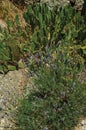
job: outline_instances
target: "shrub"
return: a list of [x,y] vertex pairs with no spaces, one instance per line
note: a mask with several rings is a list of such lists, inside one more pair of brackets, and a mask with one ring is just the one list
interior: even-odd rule
[[[36,63],[35,66],[36,64],[35,69],[38,61],[43,61],[43,56],[45,56],[47,52],[49,47],[52,48],[52,46],[56,49],[59,45],[64,44],[63,48],[67,43],[67,47],[70,48],[72,48],[72,52],[74,50],[76,51],[76,55],[81,58],[77,58],[80,59],[86,56],[86,52],[85,37],[86,27],[85,24],[84,17],[81,16],[80,12],[76,12],[76,10],[72,7],[70,5],[66,6],[65,7],[58,10],[58,8],[57,6],[50,10],[46,4],[41,4],[43,5],[38,4],[34,3],[36,4],[30,5],[29,4],[28,9],[26,13],[24,13],[24,17],[26,21],[30,26],[26,28],[26,33],[28,37],[28,43],[27,41],[29,55],[28,60],[28,62],[32,69],[34,68],[34,62]],[[64,48],[61,49],[64,51]],[[67,50],[70,51],[71,51],[71,49]],[[34,60],[37,59],[39,60]],[[38,65],[39,67],[39,62]],[[68,53],[70,53],[69,51]],[[41,56],[41,60],[40,58]],[[36,57],[37,56],[39,57]]]
[[73,130],[75,125],[76,125],[79,118],[79,117],[84,116],[86,115],[85,111],[86,101],[85,103],[86,97],[86,95],[85,84],[81,84],[78,80],[77,73],[77,68],[75,67],[72,68],[70,64],[64,64],[69,60],[60,56],[62,55],[59,55],[60,57],[56,61],[52,62],[51,66],[48,66],[51,68],[45,68],[47,67],[40,68],[38,72],[37,71],[37,76],[35,79],[35,81],[36,89],[31,92],[30,94],[25,97],[21,103],[20,107],[18,109],[17,124],[18,122],[17,129],[18,130]]
[[[86,97],[86,92],[85,88],[86,84],[81,84],[78,80],[78,73],[84,64],[84,60],[82,56],[79,54],[81,54],[80,50],[86,50],[85,46],[85,42],[79,42],[78,34],[83,30],[85,30],[84,18],[71,7],[69,6],[62,8],[58,13],[57,8],[58,7],[53,8],[55,9],[49,10],[45,3],[42,5],[38,4],[34,4],[36,5],[31,5],[29,6],[27,11],[24,15],[25,20],[29,24],[31,28],[30,33],[27,27],[26,30],[26,34],[28,38],[28,48],[29,54],[28,61],[27,61],[31,70],[31,71],[35,72],[36,76],[35,80],[34,81],[35,86],[36,86],[34,90],[24,98],[21,102],[21,104],[18,110],[16,121],[17,121],[17,125],[16,129],[19,130],[73,130],[75,125],[76,125],[79,118],[86,115],[85,111],[86,101],[85,103]],[[28,37],[28,34],[32,34],[30,35]]]

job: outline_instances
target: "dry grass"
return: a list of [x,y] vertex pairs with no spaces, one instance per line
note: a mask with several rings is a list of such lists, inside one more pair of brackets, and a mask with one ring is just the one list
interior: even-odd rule
[[20,19],[21,26],[24,27],[26,24],[24,20],[22,15],[24,11],[25,10],[21,10],[14,5],[13,3],[8,0],[2,0],[2,2],[0,4],[0,19],[6,20],[7,17],[10,19],[14,20],[16,15],[18,14]]

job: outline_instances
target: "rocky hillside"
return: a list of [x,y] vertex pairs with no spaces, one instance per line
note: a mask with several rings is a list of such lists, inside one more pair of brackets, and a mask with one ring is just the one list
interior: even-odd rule
[[[15,126],[15,122],[14,119],[16,114],[15,113],[16,109],[19,104],[19,100],[23,98],[25,93],[29,93],[28,92],[29,89],[25,90],[26,86],[30,86],[32,85],[31,80],[29,83],[29,80],[27,76],[27,72],[28,72],[26,68],[22,69],[21,69],[13,71],[9,71],[6,75],[0,74],[0,130],[13,130]],[[0,2],[0,26],[3,28],[7,28],[6,20],[7,16],[9,19],[15,19],[16,14],[18,14],[21,22],[21,26],[24,27],[26,24],[22,16],[23,12],[25,11],[28,4],[30,4],[30,1],[28,3],[28,0],[3,0],[1,1]],[[62,6],[68,4],[70,4],[76,8],[76,10],[82,10],[83,5],[84,1],[82,0],[48,0],[40,0],[41,4],[42,3],[46,2],[51,9],[54,5]],[[76,127],[76,130],[86,130],[86,121],[79,121],[82,123],[79,123],[78,127]],[[86,81],[86,73],[85,71],[80,74],[80,79],[78,79],[82,82]],[[34,3],[35,1],[33,0],[33,1]],[[36,1],[39,2],[38,0]],[[32,2],[32,0],[31,1]]]

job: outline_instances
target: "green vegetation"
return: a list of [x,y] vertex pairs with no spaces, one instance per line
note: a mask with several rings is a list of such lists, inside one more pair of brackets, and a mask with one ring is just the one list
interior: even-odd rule
[[42,130],[66,130],[73,130],[75,125],[76,125],[79,118],[86,115],[85,110],[86,102],[86,90],[85,88],[86,84],[81,84],[76,76],[77,72],[77,69],[75,68],[71,68],[71,66],[68,62],[68,64],[65,64],[66,60],[69,60],[65,58],[65,59],[61,57],[61,53],[60,52],[59,58],[62,58],[59,60],[58,58],[54,63],[52,60],[52,63],[49,69],[48,68],[46,69],[45,67],[40,69],[39,70],[37,73],[37,77],[35,80],[35,85],[36,89],[28,95],[27,96],[21,103],[21,105],[18,110],[18,118],[17,120],[18,126],[17,130]]
[[[16,121],[17,123],[16,129],[19,130],[73,130],[78,121],[78,119],[86,115],[85,107],[86,107],[86,83],[80,83],[78,76],[79,72],[81,71],[83,67],[86,67],[86,37],[85,39],[86,33],[86,27],[84,17],[72,7],[69,5],[62,8],[55,7],[51,10],[44,4],[35,3],[28,6],[27,11],[23,15],[25,20],[27,24],[26,24],[25,28],[21,28],[18,16],[15,17],[15,22],[11,21],[12,20],[7,19],[7,26],[8,24],[7,30],[1,30],[0,47],[0,69],[6,72],[13,69],[18,69],[18,63],[21,58],[26,58],[26,63],[32,75],[36,74],[36,78],[34,78],[34,83],[36,87],[33,91],[24,98],[18,110]],[[11,65],[12,69],[9,69],[9,65]]]
[[[30,29],[27,28],[26,31],[29,39],[27,44],[28,44],[29,57],[27,58],[29,59],[28,63],[32,69],[32,70],[37,68],[36,67],[37,65],[40,66],[40,63],[43,62],[44,58],[48,52],[53,54],[57,49],[60,46],[62,46],[62,48],[63,54],[65,50],[67,52],[69,56],[68,58],[71,57],[74,61],[74,63],[79,64],[77,65],[84,63],[84,57],[86,57],[86,41],[85,37],[86,33],[86,27],[84,19],[85,18],[81,16],[80,12],[76,12],[76,10],[69,5],[63,8],[58,11],[57,7],[55,7],[51,10],[49,10],[46,4],[41,5],[39,4],[29,5],[27,12],[23,14],[26,21],[30,26]],[[72,56],[72,55],[74,55],[73,59]],[[50,49],[51,47],[51,51]],[[38,57],[40,58],[37,58]],[[72,63],[72,60],[71,61]]]
[[6,73],[10,70],[14,70],[19,68],[18,63],[21,58],[23,58],[24,52],[22,49],[22,46],[26,45],[25,44],[23,33],[23,29],[21,28],[19,20],[18,15],[16,15],[14,23],[11,19],[10,21],[7,17],[7,29],[2,29],[1,27],[0,33],[1,37],[0,38],[0,72]]

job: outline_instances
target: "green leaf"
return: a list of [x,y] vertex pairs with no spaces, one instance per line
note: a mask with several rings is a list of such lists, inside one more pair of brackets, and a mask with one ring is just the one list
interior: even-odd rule
[[38,16],[39,18],[40,27],[42,27],[43,26],[42,21],[43,21],[42,14],[40,12]]
[[0,57],[1,60],[4,61],[8,61],[10,58],[4,54],[3,53]]
[[30,51],[33,52],[34,52],[35,48],[35,46],[34,42],[32,42],[30,47]]
[[1,64],[0,67],[0,72],[3,71],[3,68]]
[[8,28],[13,27],[13,21],[8,19],[8,17],[6,22],[8,26]]
[[16,15],[15,20],[17,25],[20,25],[19,17],[20,16]]
[[26,66],[26,64],[22,61],[20,60],[18,63],[18,67],[21,68],[25,68]]
[[86,55],[86,50],[83,49],[83,54]]
[[13,71],[16,70],[16,66],[10,65],[7,66],[9,71]]
[[32,37],[32,41],[35,42],[37,42],[37,33],[39,32],[35,31]]

